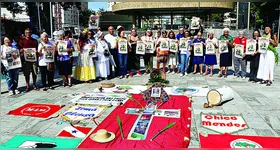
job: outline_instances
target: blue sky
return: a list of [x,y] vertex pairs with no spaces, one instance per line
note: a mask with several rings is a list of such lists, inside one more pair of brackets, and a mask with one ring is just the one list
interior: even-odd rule
[[88,8],[91,9],[95,10],[96,11],[100,9],[98,8],[104,8],[106,11],[108,7],[108,2],[88,2]]

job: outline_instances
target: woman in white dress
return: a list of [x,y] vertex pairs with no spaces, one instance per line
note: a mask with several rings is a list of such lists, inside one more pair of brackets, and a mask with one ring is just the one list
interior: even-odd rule
[[103,33],[100,31],[96,34],[97,40],[96,39],[97,45],[97,54],[98,60],[95,62],[96,66],[96,73],[99,78],[98,80],[101,81],[103,77],[104,78],[107,79],[107,78],[110,74],[110,65],[109,56],[110,56],[108,44],[106,40],[104,38],[104,33]]
[[271,33],[271,28],[267,26],[265,29],[264,34],[263,33],[262,37],[268,38],[270,42],[266,53],[261,53],[260,57],[259,66],[257,77],[258,78],[262,80],[261,84],[265,84],[269,87],[272,83],[273,78],[274,80],[274,70],[275,62],[278,62],[278,53],[276,52],[276,48],[278,45],[278,41],[276,35]]

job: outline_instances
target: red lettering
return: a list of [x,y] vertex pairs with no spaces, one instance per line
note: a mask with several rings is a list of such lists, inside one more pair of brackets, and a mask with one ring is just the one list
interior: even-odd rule
[[202,125],[205,126],[211,126],[211,122],[209,121],[202,121]]
[[226,126],[226,124],[224,123],[220,123],[220,126]]
[[221,119],[217,116],[214,116],[215,121],[216,120],[220,120]]
[[227,117],[224,117],[225,120],[229,120],[231,118]]
[[238,119],[234,116],[232,116],[231,118],[232,120],[236,120]]
[[208,119],[212,119],[214,117],[206,115],[205,118]]
[[217,122],[213,123],[214,126],[218,126],[219,124],[220,123],[215,123]]
[[247,125],[246,124],[242,124],[241,128],[242,127],[246,127]]
[[239,127],[240,127],[240,124],[236,124],[238,123],[234,124],[234,126]]
[[233,125],[233,123],[232,122],[225,124],[229,127],[232,127]]

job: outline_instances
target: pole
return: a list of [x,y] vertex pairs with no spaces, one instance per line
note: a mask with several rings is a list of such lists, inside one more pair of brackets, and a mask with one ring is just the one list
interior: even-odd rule
[[237,13],[236,26],[236,30],[238,30],[239,18],[239,2],[237,2]]
[[78,10],[78,29],[80,32],[80,28],[79,19],[79,8]]
[[50,1],[50,21],[51,35],[52,40],[53,38],[53,23],[52,18],[53,20],[52,9],[52,4]]
[[38,17],[39,25],[38,23],[39,27],[39,31],[41,31],[41,27],[40,16],[40,12],[39,8],[40,2],[37,2],[37,9]]
[[248,2],[248,21],[247,28],[249,31],[250,25],[250,2]]
[[277,35],[278,41],[279,43],[279,39],[280,25],[280,4],[279,6],[279,10],[278,8],[279,14],[278,27],[278,31]]

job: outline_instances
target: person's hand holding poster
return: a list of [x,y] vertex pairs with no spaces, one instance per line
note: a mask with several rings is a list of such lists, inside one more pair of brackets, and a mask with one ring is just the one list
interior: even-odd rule
[[251,55],[255,53],[256,51],[256,40],[250,39],[248,39],[247,42],[246,53],[247,55]]
[[166,39],[163,39],[159,42],[161,42],[160,45],[160,50],[163,51],[169,51],[169,39],[165,38]]
[[141,41],[137,41],[136,52],[136,54],[144,55],[145,53],[145,43]]
[[9,71],[11,69],[21,68],[22,67],[19,51],[17,50],[12,48],[6,51],[6,58],[8,63],[8,67]]
[[88,47],[88,53],[90,57],[97,57],[96,49],[96,45],[94,44],[89,44]]
[[229,51],[228,50],[227,41],[225,40],[219,40],[219,49],[220,53],[228,53]]
[[37,61],[37,57],[36,48],[27,48],[23,49],[24,51],[24,55],[25,61],[30,62],[36,62]]
[[146,42],[146,52],[144,53],[154,53],[154,41],[152,40],[150,40]]
[[172,52],[176,53],[178,50],[178,45],[176,40],[172,39],[170,41],[170,52]]
[[182,51],[187,51],[188,50],[189,42],[188,44],[188,39],[184,38],[180,38],[179,45],[179,50]]
[[266,53],[266,52],[268,48],[269,43],[269,39],[265,38],[259,38],[258,43],[259,49],[259,53]]
[[121,39],[123,40],[119,40],[118,45],[118,50],[120,54],[127,54],[128,53],[128,49],[127,45],[128,47],[127,40]]
[[57,47],[58,49],[58,54],[61,55],[68,55],[67,49],[67,45],[68,43],[69,42],[60,40],[58,43]]
[[206,42],[206,54],[215,54],[215,49],[214,42],[209,40],[209,41]]
[[235,47],[235,57],[239,58],[243,58],[244,45],[238,44],[236,44]]
[[194,43],[194,56],[203,56],[203,47],[202,43]]
[[52,46],[47,46],[44,50],[44,60],[47,64],[48,63],[54,62],[54,54],[55,48]]

